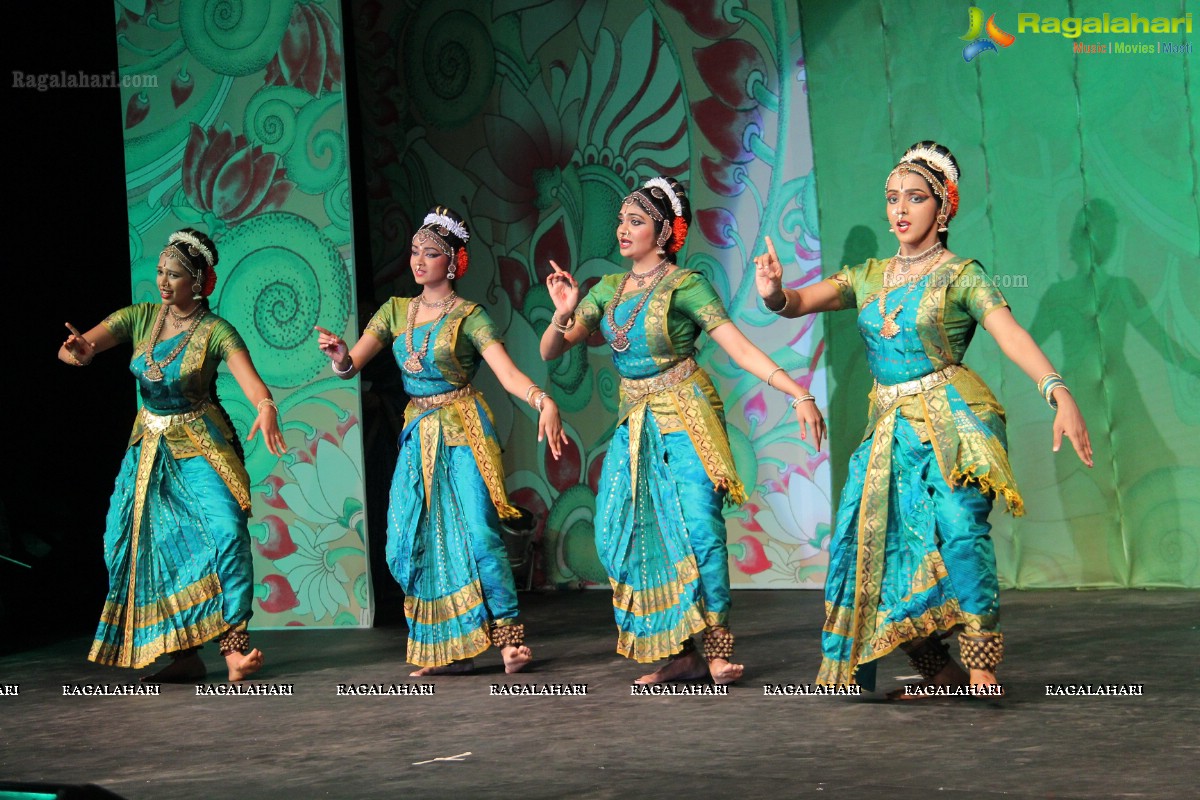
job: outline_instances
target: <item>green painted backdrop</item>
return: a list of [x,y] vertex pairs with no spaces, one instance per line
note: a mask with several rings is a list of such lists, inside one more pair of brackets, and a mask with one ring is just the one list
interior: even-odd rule
[[[962,209],[950,232],[954,251],[978,258],[1011,286],[1004,290],[1017,319],[1028,328],[1067,380],[1089,423],[1097,466],[1087,471],[1070,452],[1050,453],[1050,412],[1028,379],[1001,355],[990,337],[981,335],[966,356],[1008,407],[1012,462],[1029,509],[1025,518],[992,515],[1003,584],[1027,588],[1200,586],[1200,304],[1200,212],[1197,162],[1199,53],[1075,54],[1074,41],[1091,44],[1168,42],[1196,48],[1193,34],[1082,35],[1079,39],[1017,31],[1018,10],[1058,17],[1114,15],[1176,18],[1196,9],[1196,3],[1162,0],[1143,2],[993,2],[980,5],[1015,42],[964,61],[969,2],[819,2],[801,3],[825,270],[892,253],[895,245],[884,218],[881,183],[907,144],[930,137],[949,145],[963,166]],[[861,436],[869,378],[852,314],[838,314],[828,319],[836,487],[844,481],[846,458]]]
[[[411,231],[435,201],[460,209],[473,227],[470,271],[458,290],[484,305],[501,327],[514,360],[560,402],[571,444],[557,463],[536,443],[533,413],[520,399],[507,396],[485,368],[477,382],[495,413],[513,499],[537,513],[540,556],[537,582],[560,587],[608,582],[595,554],[593,517],[599,469],[615,422],[617,376],[607,347],[599,337],[552,364],[542,364],[536,346],[553,309],[543,284],[552,257],[586,284],[625,267],[615,246],[615,219],[622,197],[649,177],[662,172],[687,182],[695,217],[681,262],[708,275],[743,330],[824,400],[821,325],[779,326],[760,307],[746,263],[769,233],[803,266],[795,282],[821,278],[798,7],[783,0],[633,2],[629,0],[454,0],[408,4],[355,0],[354,13],[376,302],[414,288],[406,280]],[[728,514],[732,576],[740,587],[820,586],[824,578],[830,509],[829,456],[806,448],[782,396],[740,371],[704,336],[700,357],[724,397],[734,455],[751,500]]]
[[[350,231],[351,220],[340,8],[338,2],[294,2],[290,0],[182,0],[175,2],[121,0],[115,4],[120,70],[142,88],[123,88],[131,273],[134,301],[156,300],[152,274],[169,232],[189,224],[207,230],[219,248],[218,283],[211,300],[216,312],[233,323],[249,346],[253,360],[278,401],[289,454],[276,460],[257,439],[247,445],[246,463],[252,482],[252,521],[256,582],[253,627],[371,625],[371,587],[367,567],[358,384],[336,380],[314,344],[313,325],[349,333],[355,328]],[[218,379],[218,393],[243,437],[256,414],[225,370]]]

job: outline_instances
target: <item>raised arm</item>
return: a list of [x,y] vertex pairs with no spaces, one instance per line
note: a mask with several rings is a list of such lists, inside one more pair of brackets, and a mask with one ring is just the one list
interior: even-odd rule
[[247,350],[238,350],[227,357],[226,362],[243,393],[259,412],[247,437],[247,442],[254,438],[255,433],[261,431],[264,442],[271,453],[278,456],[286,452],[287,448],[278,424],[278,409],[273,400],[269,390],[257,372]]
[[59,350],[57,356],[60,361],[75,366],[85,366],[91,363],[96,354],[112,348],[120,342],[102,323],[91,329],[85,334],[81,334],[69,321],[65,325],[69,331],[69,335]]
[[482,351],[482,355],[506,391],[528,403],[539,413],[538,430],[538,441],[545,440],[554,458],[558,459],[561,453],[562,445],[568,443],[568,439],[562,428],[561,418],[556,403],[515,365],[504,346],[498,342],[488,346]]
[[826,430],[825,421],[816,405],[814,396],[807,392],[767,355],[755,345],[732,323],[725,323],[709,331],[709,335],[730,357],[739,367],[772,387],[792,396],[791,404],[796,413],[800,428],[801,438],[807,440],[809,430],[813,435],[813,445],[818,452]]
[[551,322],[542,336],[540,344],[540,355],[544,361],[549,361],[557,358],[587,338],[588,332],[575,321],[574,312],[580,301],[580,289],[574,277],[551,260],[550,264],[554,270],[547,278],[546,285],[555,307]]
[[822,281],[798,290],[789,289],[782,286],[782,267],[770,237],[765,237],[767,253],[754,257],[756,287],[768,310],[783,317],[795,318],[814,313],[840,310],[842,306],[837,287],[829,281]]
[[372,359],[384,349],[383,342],[374,335],[363,335],[351,350],[341,337],[319,326],[313,326],[318,333],[318,348],[330,358],[335,374],[345,380],[352,378]]
[[[999,307],[988,313],[984,320],[984,327],[996,340],[1003,353],[1033,381],[1040,382],[1042,378],[1055,372],[1053,365],[1027,331],[1016,321],[1009,308]],[[1057,452],[1061,445],[1061,439],[1065,435],[1070,441],[1080,459],[1089,467],[1093,467],[1093,453],[1085,422],[1079,407],[1065,386],[1060,386],[1051,393],[1057,408],[1053,429],[1053,451]]]

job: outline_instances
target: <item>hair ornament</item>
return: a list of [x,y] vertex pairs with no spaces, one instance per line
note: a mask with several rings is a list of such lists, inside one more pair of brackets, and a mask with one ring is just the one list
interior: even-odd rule
[[452,234],[465,243],[470,240],[470,235],[464,226],[456,221],[445,215],[432,212],[425,216],[422,227],[435,225],[443,229],[444,232]]
[[682,247],[685,241],[688,231],[688,227],[687,223],[682,216],[677,215],[671,225],[673,236],[669,249],[673,253],[677,253]]
[[667,180],[662,177],[655,177],[646,181],[643,186],[643,189],[649,190],[657,188],[668,198],[675,217],[683,217],[683,209],[682,204],[677,194],[672,188]]
[[959,179],[959,172],[954,163],[948,155],[940,152],[931,147],[925,146],[913,148],[906,152],[901,159],[901,163],[906,163],[918,159],[924,160],[944,175],[949,182],[957,183]]
[[181,242],[187,244],[190,250],[194,251],[196,255],[203,256],[206,263],[207,267],[212,268],[215,264],[215,258],[211,250],[201,242],[197,236],[190,232],[181,230],[171,234],[168,239],[168,244],[176,244]]

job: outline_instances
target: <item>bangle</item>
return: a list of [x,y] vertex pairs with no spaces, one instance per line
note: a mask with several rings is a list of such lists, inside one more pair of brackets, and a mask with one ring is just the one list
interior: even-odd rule
[[87,362],[79,360],[71,350],[64,348],[65,351],[69,359],[74,366],[81,367],[88,366],[91,362],[90,358]]
[[765,381],[766,385],[770,388],[774,388],[772,384],[772,381],[775,374],[782,371],[786,372],[783,367],[777,367],[771,371]]
[[355,367],[352,358],[348,356],[347,360],[349,365],[344,369],[340,369],[337,363],[331,361],[331,365],[333,372],[339,376],[344,377],[349,376],[354,371]]
[[525,401],[531,408],[537,409],[535,393],[540,391],[544,396],[545,392],[535,384],[531,384],[529,388],[526,390]]
[[1061,376],[1055,372],[1051,372],[1041,378],[1038,382],[1038,389],[1041,394],[1047,403],[1053,410],[1057,410],[1058,406],[1057,401],[1054,400],[1053,394],[1056,389],[1062,388],[1069,392],[1070,391],[1067,387]]
[[789,408],[795,409],[801,402],[811,401],[815,403],[816,399],[814,394],[805,394],[799,397],[794,397],[789,403]]
[[787,292],[787,288],[783,288],[782,292],[784,299],[784,304],[778,308],[773,308],[767,303],[765,298],[763,298],[763,304],[767,311],[777,315],[782,315],[787,310],[790,303],[790,297]]
[[278,407],[271,397],[268,397],[261,400],[256,404],[256,408],[260,414],[263,412],[264,407],[268,407],[274,410],[275,413],[278,417],[279,411]]
[[552,325],[560,332],[565,334],[573,328],[575,324],[575,319],[574,315],[571,315],[568,322],[564,323],[558,322],[555,314],[552,314],[551,321]]
[[542,411],[544,402],[548,395],[543,389],[534,400],[533,406],[540,414]]

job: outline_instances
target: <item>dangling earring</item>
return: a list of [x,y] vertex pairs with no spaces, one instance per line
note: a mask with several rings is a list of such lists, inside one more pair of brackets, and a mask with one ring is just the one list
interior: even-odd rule
[[665,257],[666,256],[666,252],[664,248],[660,246],[657,250],[657,255],[661,257]]
[[200,282],[198,277],[191,286],[193,293],[192,299],[198,301],[203,299],[202,290],[203,292],[203,287]]
[[456,278],[456,274],[453,270],[449,270],[447,273],[447,279],[450,280],[455,280]]
[[939,226],[938,231],[941,232],[947,232],[948,216],[944,212],[938,214],[936,220]]

